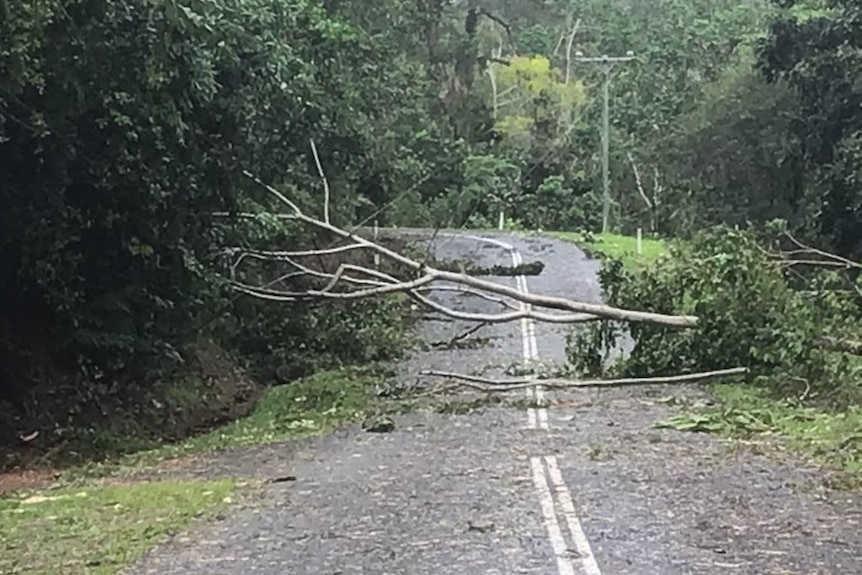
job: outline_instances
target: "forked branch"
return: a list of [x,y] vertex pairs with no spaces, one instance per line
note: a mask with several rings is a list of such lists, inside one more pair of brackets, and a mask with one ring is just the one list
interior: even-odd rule
[[[359,278],[346,273],[350,268],[341,267],[330,279],[326,289],[307,289],[300,292],[285,292],[277,290],[256,288],[250,285],[235,282],[233,287],[247,294],[276,301],[291,301],[302,298],[356,299],[391,293],[404,293],[421,303],[453,317],[466,316],[477,321],[489,322],[512,321],[527,316],[538,320],[565,323],[606,319],[623,322],[642,322],[679,328],[694,327],[697,322],[697,317],[662,314],[617,308],[608,305],[585,302],[562,297],[524,293],[512,287],[464,274],[438,269],[404,255],[376,242],[304,213],[297,204],[273,187],[246,172],[247,176],[263,187],[290,210],[289,217],[349,241],[356,249],[365,248],[402,267],[411,275],[410,279],[401,279],[356,265],[352,270],[376,279],[377,285],[346,291],[336,291],[336,287],[343,284],[356,284]],[[417,289],[441,282],[459,285],[478,291],[504,297],[533,307],[566,312],[562,317],[530,311],[519,311],[489,316],[482,314],[466,314],[449,309],[419,294]],[[300,252],[255,252],[254,258],[284,259],[301,252],[303,256],[314,255],[314,250]]]
[[862,263],[854,261],[850,259],[803,243],[790,232],[785,230],[782,235],[796,247],[791,250],[780,250],[770,255],[779,261],[780,265],[786,267],[798,265],[844,269],[862,269]]

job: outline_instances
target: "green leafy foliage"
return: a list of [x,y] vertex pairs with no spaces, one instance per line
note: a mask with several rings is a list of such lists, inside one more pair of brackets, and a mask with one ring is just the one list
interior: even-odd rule
[[[396,14],[385,33],[350,7],[306,0],[218,0],[211,2],[80,0],[70,3],[10,0],[2,3],[0,63],[0,206],[0,384],[0,443],[15,443],[20,418],[32,426],[45,417],[45,428],[64,427],[82,412],[74,405],[102,405],[101,397],[136,397],[136,390],[176,376],[200,340],[214,340],[263,375],[281,367],[297,375],[320,367],[392,357],[403,343],[401,304],[391,299],[326,309],[310,305],[281,306],[249,301],[225,289],[218,255],[225,246],[264,248],[306,246],[324,240],[266,214],[277,209],[242,173],[246,170],[286,191],[310,213],[320,213],[323,193],[308,141],[314,138],[333,191],[333,220],[352,224],[364,209],[396,200],[403,183],[425,172],[455,178],[438,169],[446,155],[432,153],[437,142],[457,151],[447,130],[431,121],[426,70],[396,39],[416,31],[415,10],[390,1],[386,15]],[[251,223],[213,215],[232,210],[260,214]],[[425,124],[428,136],[416,132]]]
[[[381,225],[495,227],[502,211],[507,229],[597,230],[601,213],[599,143],[602,71],[566,57],[565,39],[576,19],[582,22],[571,49],[588,55],[636,53],[636,60],[611,71],[611,177],[615,226],[686,236],[714,223],[745,225],[777,218],[849,256],[860,254],[859,24],[859,3],[683,0],[521,0],[454,3],[443,0],[359,2],[304,0],[129,1],[101,0],[5,0],[0,7],[0,206],[0,437],[15,443],[20,420],[63,429],[73,415],[107,409],[105,398],[142,397],[176,379],[202,340],[213,340],[263,381],[287,381],[325,367],[393,358],[404,344],[404,300],[394,298],[327,306],[306,301],[281,304],[249,300],[225,289],[223,248],[286,249],[327,245],[332,241],[272,215],[277,207],[243,176],[245,169],[283,190],[309,213],[322,214],[322,184],[308,145],[314,139],[331,188],[333,222],[349,227],[376,219]],[[608,262],[602,276],[612,304],[701,314],[701,326],[687,333],[633,325],[636,351],[618,370],[636,373],[742,363],[770,381],[828,391],[830,378],[854,381],[853,362],[810,345],[818,330],[855,337],[858,306],[846,274],[802,274],[814,304],[782,270],[764,260],[749,236],[712,232],[645,269],[633,271]],[[581,337],[572,341],[592,370],[604,370],[603,346],[620,333],[615,325],[592,327],[602,346]],[[273,268],[250,266],[239,272],[245,279],[276,278]],[[235,211],[255,214],[251,219],[214,216]],[[97,429],[93,442],[113,440]]]
[[[791,391],[822,399],[836,398],[843,393],[858,394],[860,372],[848,357],[822,349],[816,341],[847,308],[838,306],[840,299],[814,298],[813,302],[789,284],[781,268],[769,259],[752,234],[720,228],[702,232],[684,247],[674,246],[653,265],[635,270],[624,268],[619,260],[606,263],[601,272],[601,281],[607,302],[618,307],[664,313],[696,315],[700,320],[694,329],[679,330],[643,323],[630,324],[625,332],[620,326],[605,321],[569,337],[569,360],[580,370],[593,373],[611,370],[617,375],[644,376],[709,370],[740,366],[749,368],[751,379],[782,393]],[[624,333],[633,340],[634,346],[627,358],[608,366],[608,356]]]
[[803,200],[806,177],[803,163],[798,160],[802,142],[795,128],[799,119],[797,93],[785,82],[768,83],[753,70],[754,54],[749,50],[740,54],[738,62],[729,66],[718,79],[706,87],[703,103],[681,117],[675,129],[659,141],[653,153],[664,166],[663,172],[667,189],[659,209],[660,231],[681,235],[718,222],[743,226],[748,222],[765,222],[777,217],[804,223],[808,206]]
[[862,225],[862,193],[860,187],[859,163],[862,152],[859,133],[862,127],[862,87],[859,83],[858,69],[862,63],[862,5],[851,0],[830,0],[813,13],[805,2],[783,2],[785,13],[773,23],[769,37],[760,48],[760,65],[767,79],[788,81],[799,93],[802,113],[796,128],[804,143],[801,155],[813,175],[810,187],[819,192],[811,203],[819,212],[815,222],[823,235],[831,240],[836,250],[845,255],[862,256],[862,241],[859,230]]
[[860,106],[862,100],[857,73],[860,63],[860,3],[839,0],[822,2],[779,1],[761,4],[768,21],[759,20],[758,32],[736,47],[731,57],[704,86],[702,99],[683,113],[672,129],[664,131],[650,155],[650,161],[662,167],[665,183],[662,228],[666,233],[685,234],[714,223],[740,224],[763,223],[777,217],[786,219],[796,232],[843,255],[859,258],[862,203],[858,185]]
[[[355,34],[308,4],[275,2],[218,2],[186,7],[171,1],[159,6],[148,2],[76,2],[53,16],[33,68],[40,81],[2,87],[4,169],[3,204],[7,206],[2,221],[4,267],[16,273],[3,276],[3,292],[33,293],[49,311],[62,346],[102,368],[123,369],[128,356],[177,356],[179,318],[199,318],[217,295],[218,286],[202,261],[205,255],[230,236],[230,231],[213,225],[211,212],[236,208],[244,167],[269,180],[284,178],[281,167],[300,142],[285,135],[324,113],[314,96],[327,87],[324,73],[310,69],[310,59],[332,60],[355,44]],[[316,43],[326,46],[330,53],[309,48]],[[309,46],[305,54],[295,46]]]
[[862,473],[862,437],[859,430],[862,423],[862,411],[857,405],[844,410],[836,411],[807,406],[797,398],[776,399],[763,390],[748,386],[723,384],[715,387],[715,393],[721,405],[697,406],[682,405],[683,411],[655,423],[655,427],[685,431],[720,434],[736,438],[749,438],[767,434],[780,434],[793,446],[811,454],[824,462],[846,471],[851,476],[847,486],[857,485]]
[[271,303],[248,301],[238,304],[244,319],[243,326],[229,342],[229,346],[252,360],[257,375],[264,381],[277,381],[282,383],[311,374],[319,370],[346,365],[391,360],[399,356],[406,344],[407,313],[404,299],[396,297],[367,299],[341,304],[288,304],[280,306],[275,314]]

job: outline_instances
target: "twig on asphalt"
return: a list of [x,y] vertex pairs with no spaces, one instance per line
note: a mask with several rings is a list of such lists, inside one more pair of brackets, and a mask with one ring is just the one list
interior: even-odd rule
[[450,349],[456,344],[472,335],[489,324],[486,322],[482,322],[454,336],[448,340],[443,341],[433,342],[429,345],[440,348]]

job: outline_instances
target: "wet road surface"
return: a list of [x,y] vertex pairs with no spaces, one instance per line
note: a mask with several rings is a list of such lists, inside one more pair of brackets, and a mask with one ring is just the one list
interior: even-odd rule
[[[185,473],[263,478],[291,474],[298,480],[268,486],[260,496],[146,554],[129,574],[243,575],[248,574],[368,575],[495,574],[580,575],[663,575],[706,574],[798,575],[862,573],[862,502],[858,495],[824,488],[825,473],[782,451],[703,435],[653,429],[651,424],[672,412],[660,399],[669,394],[704,397],[699,388],[651,386],[601,390],[545,391],[552,407],[490,408],[468,414],[414,413],[397,417],[395,432],[371,435],[355,427],[324,437],[236,451],[190,466]],[[600,290],[596,276],[598,265],[572,244],[543,238],[490,233],[437,237],[433,249],[440,259],[467,257],[484,266],[542,259],[546,267],[539,276],[493,278],[497,282],[533,292],[599,302]],[[563,362],[566,326],[518,322],[485,326],[470,337],[487,338],[487,346],[415,352],[400,368],[401,378],[414,381],[423,368],[498,376],[509,366],[527,361]],[[462,321],[442,321],[439,315],[419,325],[427,341],[448,340],[472,326]],[[498,305],[475,297],[446,292],[436,299],[456,309],[489,313],[501,311]]]

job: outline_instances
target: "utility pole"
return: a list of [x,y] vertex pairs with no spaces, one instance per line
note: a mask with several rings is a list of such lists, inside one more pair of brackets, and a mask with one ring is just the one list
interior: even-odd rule
[[585,57],[582,52],[578,51],[575,56],[575,61],[593,63],[605,74],[603,86],[603,100],[602,153],[603,188],[603,217],[602,232],[607,233],[609,225],[610,203],[609,178],[609,88],[612,68],[615,64],[628,62],[634,59],[634,54],[630,50],[625,56],[617,57],[612,57],[605,55],[598,57]]

